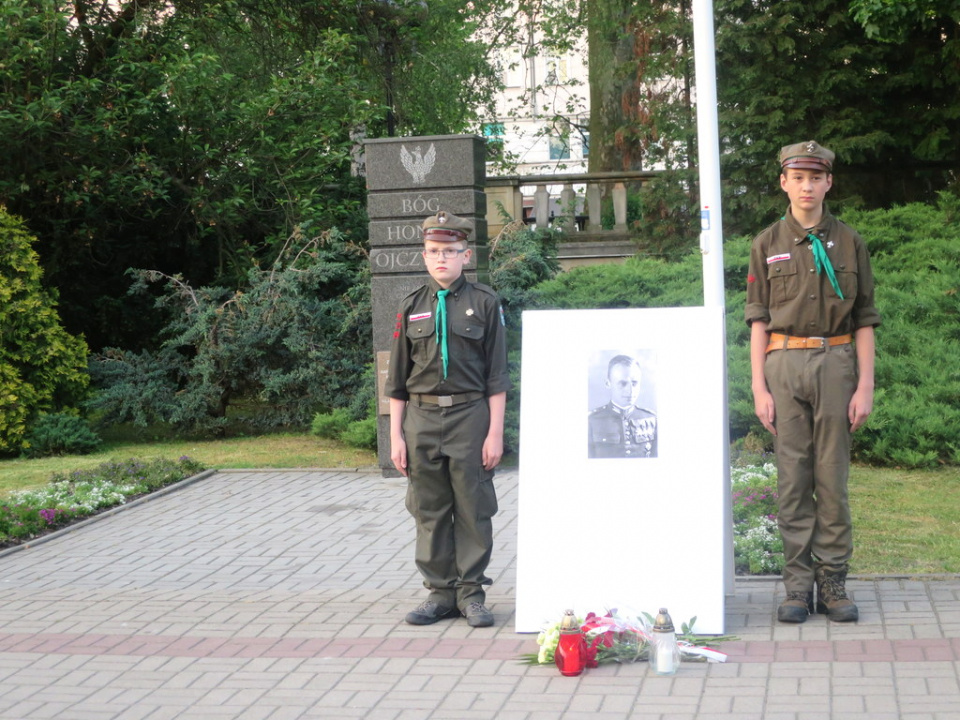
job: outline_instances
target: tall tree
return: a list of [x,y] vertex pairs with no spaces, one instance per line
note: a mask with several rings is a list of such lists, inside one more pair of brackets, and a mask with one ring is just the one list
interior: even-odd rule
[[[387,132],[388,116],[398,132],[433,134],[462,131],[476,114],[471,98],[488,96],[495,79],[485,60],[488,47],[469,38],[478,21],[470,7],[487,8],[497,1],[437,0],[426,14],[412,12],[385,19],[375,12],[392,5],[420,7],[417,2],[334,0],[315,5],[293,0],[0,0],[0,201],[24,218],[36,236],[47,282],[60,290],[65,324],[72,332],[84,332],[93,347],[150,345],[157,329],[149,323],[149,299],[127,298],[127,268],[141,267],[182,274],[196,284],[243,282],[251,262],[270,262],[295,228],[310,233],[336,226],[357,242],[365,238],[363,181],[350,176],[353,133],[362,126],[372,138]],[[389,63],[395,79],[388,92],[383,75]]]
[[850,3],[831,0],[789,1],[719,0],[716,5],[718,76],[723,172],[726,183],[725,216],[729,232],[747,232],[774,217],[784,203],[775,184],[778,171],[776,160],[780,146],[799,140],[815,138],[838,152],[839,160],[830,206],[859,205],[878,208],[913,200],[929,200],[951,181],[951,174],[960,164],[960,75],[956,53],[957,21],[946,18],[929,22],[905,22],[895,39],[887,42],[871,39],[852,13]]

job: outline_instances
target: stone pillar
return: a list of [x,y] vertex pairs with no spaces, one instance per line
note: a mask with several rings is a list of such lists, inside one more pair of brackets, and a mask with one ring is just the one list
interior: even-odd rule
[[485,282],[488,258],[485,186],[485,140],[479,136],[460,135],[377,139],[364,141],[372,279],[373,344],[378,380],[378,448],[379,464],[385,477],[398,475],[390,459],[389,436],[389,401],[383,393],[397,309],[401,299],[428,280],[421,253],[423,220],[441,210],[469,219],[475,224],[469,241],[475,252],[466,270],[469,279]]

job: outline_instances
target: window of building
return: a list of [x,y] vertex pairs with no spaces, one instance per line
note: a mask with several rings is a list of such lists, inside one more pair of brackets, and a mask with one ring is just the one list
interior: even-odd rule
[[524,85],[525,67],[523,58],[519,48],[514,47],[508,49],[502,61],[502,69],[504,85],[507,87],[521,87]]
[[549,146],[549,156],[551,160],[561,160],[570,158],[570,148],[569,135],[553,135],[548,138]]
[[545,84],[550,85],[556,85],[565,84],[569,79],[567,58],[562,56],[548,57],[546,62],[547,76],[546,74]]

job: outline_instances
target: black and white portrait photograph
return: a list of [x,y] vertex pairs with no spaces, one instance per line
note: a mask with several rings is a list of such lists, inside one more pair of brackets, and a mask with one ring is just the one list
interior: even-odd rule
[[[732,578],[732,531],[725,422],[724,309],[688,306],[683,308],[549,309],[523,312],[519,457],[516,631],[540,632],[545,619],[570,608],[583,613],[627,597],[634,607],[668,607],[673,617],[697,617],[697,626],[722,634],[728,578]],[[609,547],[643,547],[651,536],[672,538],[670,553],[644,553],[644,573],[623,572],[622,555]],[[696,518],[696,532],[677,533],[676,507]],[[543,538],[559,536],[577,538],[564,544],[562,552]],[[570,568],[590,567],[590,573],[571,573]]]
[[595,353],[589,364],[588,389],[589,404],[587,454],[589,458],[657,458],[657,418],[655,398],[656,352],[650,349],[629,349],[625,350],[607,350]]

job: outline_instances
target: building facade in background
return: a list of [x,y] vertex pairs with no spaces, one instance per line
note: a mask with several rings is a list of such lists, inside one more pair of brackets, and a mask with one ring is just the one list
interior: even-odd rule
[[[495,157],[498,153],[514,167],[509,173],[523,175],[586,172],[589,153],[589,91],[586,61],[586,34],[571,51],[554,55],[537,54],[542,48],[535,24],[519,13],[516,21],[525,25],[523,35],[529,39],[526,44],[511,46],[497,53],[497,61],[502,71],[505,88],[496,104],[496,116],[483,123],[482,132],[491,145],[491,154]],[[503,164],[491,162],[487,172],[492,175],[503,174]]]

